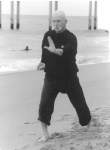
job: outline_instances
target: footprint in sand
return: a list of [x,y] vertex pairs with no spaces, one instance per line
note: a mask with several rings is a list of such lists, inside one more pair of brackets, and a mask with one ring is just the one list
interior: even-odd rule
[[51,145],[46,145],[46,146],[40,149],[41,150],[50,150],[51,149]]
[[52,139],[63,138],[63,137],[62,133],[58,133],[56,132],[52,134],[49,139]]

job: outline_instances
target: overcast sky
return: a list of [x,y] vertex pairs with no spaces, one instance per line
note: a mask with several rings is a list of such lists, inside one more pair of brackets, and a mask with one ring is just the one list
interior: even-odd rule
[[[58,1],[58,9],[63,10],[64,10],[67,15],[82,16],[80,15],[86,16],[88,15],[89,5],[89,1],[85,0],[86,1],[81,1],[75,0],[77,1],[73,0],[75,1]],[[20,13],[22,14],[39,15],[48,15],[49,11],[49,1],[35,0],[37,1],[34,0],[30,1],[20,1]],[[2,2],[2,13],[5,14],[10,14],[11,2],[12,1],[5,0],[3,1]],[[16,3],[18,2],[14,1],[14,12],[16,15]],[[54,3],[55,3],[53,0],[53,12],[54,10]]]

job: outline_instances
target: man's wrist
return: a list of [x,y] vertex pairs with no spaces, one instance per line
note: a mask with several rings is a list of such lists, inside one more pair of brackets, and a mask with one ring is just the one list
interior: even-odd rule
[[60,56],[62,56],[63,52],[63,50],[61,49],[55,49],[54,53]]

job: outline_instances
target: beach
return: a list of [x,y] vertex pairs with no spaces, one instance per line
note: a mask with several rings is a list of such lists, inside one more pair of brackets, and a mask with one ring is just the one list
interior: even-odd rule
[[56,100],[55,105],[54,113],[52,117],[51,124],[49,128],[50,138],[46,143],[37,143],[38,139],[43,135],[41,130],[39,121],[37,121],[40,98],[44,77],[44,71],[36,71],[36,70],[12,73],[5,73],[0,75],[0,136],[0,150],[59,150],[57,149],[64,150],[92,150],[90,149],[97,150],[110,150],[110,89],[110,63],[105,63],[94,64],[88,65],[80,65],[78,70],[80,70],[78,74],[80,81],[82,87],[85,95],[86,101],[90,109],[92,117],[91,126],[89,131],[85,132],[83,128],[79,125],[78,118],[76,114],[75,110],[72,106],[66,94],[59,94]]

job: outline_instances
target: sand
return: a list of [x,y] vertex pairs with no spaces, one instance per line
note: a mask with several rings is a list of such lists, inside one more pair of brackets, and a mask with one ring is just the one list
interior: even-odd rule
[[110,63],[103,63],[101,64],[79,66],[80,71],[78,74],[86,99],[86,101],[90,109],[92,115],[92,119],[91,126],[88,132],[85,132],[84,129],[79,124],[77,116],[75,111],[70,102],[68,98],[65,94],[59,94],[56,100],[54,113],[52,117],[51,126],[49,127],[50,139],[45,143],[38,143],[37,140],[41,137],[42,133],[39,121],[37,121],[39,104],[41,91],[44,77],[44,71],[31,71],[14,73],[4,74],[0,74],[0,150],[92,150],[90,149],[97,150],[110,150]]

